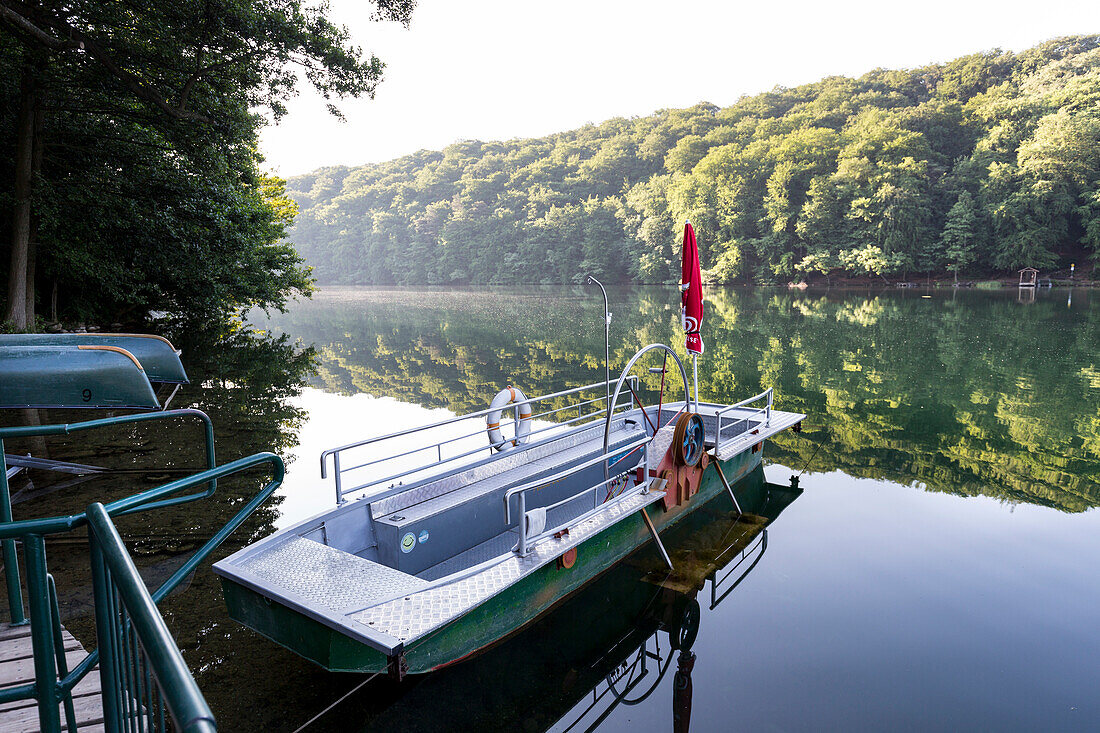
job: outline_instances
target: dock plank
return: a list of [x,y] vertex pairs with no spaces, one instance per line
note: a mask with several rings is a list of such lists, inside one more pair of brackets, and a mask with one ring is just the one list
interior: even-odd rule
[[[34,667],[33,652],[29,625],[19,626],[0,624],[0,689],[34,681]],[[99,670],[95,669],[89,672],[73,689],[73,704],[77,727],[79,732],[103,730],[103,713]],[[0,730],[4,733],[39,733],[39,720],[36,700],[20,700],[0,704]],[[67,630],[61,629],[66,661],[70,671],[88,655],[81,645]],[[62,729],[66,730],[63,707],[61,711]]]
[[[6,733],[39,733],[39,719],[37,705],[12,711],[0,715],[0,729]],[[74,699],[74,710],[78,733],[83,733],[85,724],[90,725],[103,722],[103,713],[101,701],[98,696],[90,696]],[[61,708],[62,731],[67,729],[63,708]]]

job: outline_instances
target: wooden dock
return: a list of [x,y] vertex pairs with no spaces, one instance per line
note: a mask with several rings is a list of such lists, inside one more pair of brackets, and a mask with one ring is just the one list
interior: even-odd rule
[[[5,623],[0,625],[0,689],[34,681],[34,669],[30,630],[29,625],[15,627]],[[73,701],[76,717],[77,733],[97,733],[105,731],[103,715],[100,681],[98,669],[93,669],[74,688]],[[0,704],[0,733],[40,733],[37,704],[33,699]],[[87,654],[79,642],[66,630],[62,629],[67,664],[71,671]],[[61,714],[62,730],[67,730],[63,708]]]

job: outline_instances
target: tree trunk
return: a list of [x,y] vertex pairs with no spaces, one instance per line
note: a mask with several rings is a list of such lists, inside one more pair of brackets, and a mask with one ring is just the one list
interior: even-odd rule
[[29,65],[24,65],[20,86],[20,104],[17,118],[13,218],[12,223],[11,254],[7,298],[7,307],[3,317],[19,330],[27,329],[27,274],[30,231],[31,196],[34,140],[35,100],[34,69]]
[[[38,258],[38,238],[39,218],[34,212],[32,207],[28,240],[26,287],[26,308],[27,330],[34,332],[36,328],[36,262]],[[44,97],[41,89],[36,89],[34,111],[31,180],[33,194],[33,183],[40,173],[43,154],[42,125],[44,113],[43,109]]]

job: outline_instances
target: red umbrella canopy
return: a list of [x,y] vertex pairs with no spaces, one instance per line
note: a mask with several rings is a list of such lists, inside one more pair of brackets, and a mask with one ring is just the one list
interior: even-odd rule
[[686,333],[686,348],[691,353],[702,354],[705,349],[699,332],[703,315],[703,304],[699,255],[694,230],[689,221],[685,225],[682,252],[682,276],[681,289],[682,309],[681,314],[683,327]]

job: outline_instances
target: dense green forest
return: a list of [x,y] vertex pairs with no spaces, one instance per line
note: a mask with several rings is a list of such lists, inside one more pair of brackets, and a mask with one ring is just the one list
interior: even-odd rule
[[876,70],[857,79],[838,77],[743,98],[725,109],[707,103],[633,119],[619,118],[542,138],[497,142],[461,141],[441,151],[423,151],[379,165],[325,168],[289,181],[290,194],[302,208],[291,238],[322,284],[569,283],[588,271],[612,281],[661,282],[677,277],[679,230],[688,218],[698,231],[702,260],[710,282],[776,282],[841,274],[902,279],[928,274],[973,276],[1031,265],[1050,270],[1095,257],[1100,245],[1100,35],[1056,39],[1020,53],[991,51],[913,70]]
[[[285,102],[294,95],[299,73],[328,100],[371,94],[382,78],[383,62],[349,43],[348,30],[329,21],[327,5],[310,6],[301,0],[214,0],[160,3],[147,0],[107,3],[90,0],[31,2],[0,0],[0,275],[7,286],[0,294],[0,327],[34,330],[37,316],[102,324],[143,321],[151,309],[194,318],[221,320],[253,305],[279,307],[288,297],[311,290],[310,274],[284,236],[296,210],[283,193],[283,182],[266,175],[258,147],[258,129],[286,113]],[[377,19],[408,23],[415,0],[373,0]]]

